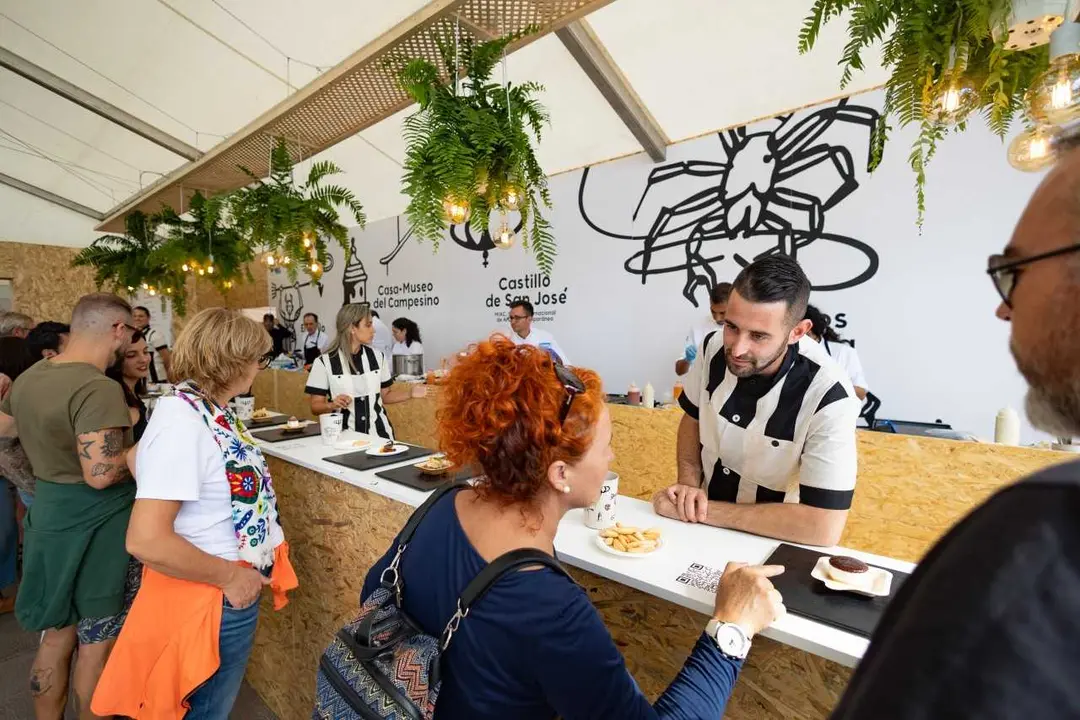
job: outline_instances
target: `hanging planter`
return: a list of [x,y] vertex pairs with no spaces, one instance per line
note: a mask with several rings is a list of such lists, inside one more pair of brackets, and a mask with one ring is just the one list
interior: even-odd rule
[[[871,169],[879,164],[891,117],[902,127],[915,124],[919,130],[908,161],[915,172],[919,227],[925,212],[925,171],[940,142],[951,130],[963,131],[973,113],[980,113],[994,133],[1003,138],[1025,107],[1024,95],[1048,65],[1047,47],[1019,39],[1035,21],[1021,22],[1013,14],[1030,0],[948,0],[917,4],[904,0],[816,0],[799,35],[799,51],[805,53],[813,48],[823,24],[846,12],[849,40],[839,63],[843,69],[840,88],[846,87],[854,72],[863,69],[863,52],[884,39],[883,64],[890,69],[880,129],[871,160]],[[1050,31],[1062,21],[1050,21]],[[1067,2],[1060,0],[1062,13]]]
[[[436,251],[449,226],[467,222],[479,233],[490,231],[493,219],[506,228],[505,213],[520,213],[524,247],[531,249],[542,272],[551,273],[557,245],[542,209],[552,207],[545,177],[532,146],[548,123],[548,113],[535,97],[544,89],[538,83],[494,84],[490,78],[509,44],[535,30],[528,30],[489,42],[477,43],[467,36],[452,37],[439,43],[443,68],[423,59],[409,61],[398,73],[401,85],[420,108],[403,122],[406,148],[402,191],[410,198],[405,214],[417,238],[431,242]],[[513,237],[505,237],[500,247],[512,246]],[[459,84],[452,79],[463,76]]]
[[284,139],[280,137],[275,143],[271,156],[270,176],[264,181],[245,168],[240,168],[252,178],[253,184],[229,194],[229,207],[236,227],[249,246],[259,252],[268,266],[284,268],[294,281],[301,270],[318,280],[326,264],[328,256],[327,238],[332,238],[344,251],[347,262],[349,253],[348,228],[339,221],[339,210],[347,212],[360,227],[364,226],[366,219],[362,206],[349,189],[335,185],[322,185],[325,178],[343,172],[334,162],[322,161],[312,164],[305,182],[299,186],[293,182],[293,162]]

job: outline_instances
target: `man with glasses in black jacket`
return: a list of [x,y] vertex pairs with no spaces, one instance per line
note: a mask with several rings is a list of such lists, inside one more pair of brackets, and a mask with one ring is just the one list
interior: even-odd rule
[[[1051,467],[999,492],[955,527],[928,554],[888,607],[866,653],[835,713],[832,720],[1002,720],[1018,718],[1036,720],[1080,717],[1080,514],[1080,462]],[[1010,348],[1029,386],[1026,405],[1031,424],[1057,436],[1080,437],[1080,206],[1080,150],[1072,150],[1042,182],[1026,208],[1004,253],[990,258],[988,271],[1002,299],[996,315],[1011,324]]]

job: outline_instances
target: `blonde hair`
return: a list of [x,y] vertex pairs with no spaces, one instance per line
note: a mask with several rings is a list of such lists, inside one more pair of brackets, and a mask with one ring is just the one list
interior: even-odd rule
[[350,334],[351,328],[372,317],[370,303],[350,303],[342,306],[337,313],[335,322],[336,328],[335,336],[325,354],[330,355],[336,354],[340,350],[344,349],[347,361],[353,372],[358,372],[353,362],[350,341]]
[[272,349],[272,341],[264,326],[236,311],[223,308],[210,308],[199,313],[187,323],[177,339],[172,350],[172,368],[178,378],[193,381],[204,392],[214,398],[235,383],[247,370],[250,363],[259,360]]

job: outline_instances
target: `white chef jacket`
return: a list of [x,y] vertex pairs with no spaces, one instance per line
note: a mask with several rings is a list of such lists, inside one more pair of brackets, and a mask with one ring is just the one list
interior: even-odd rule
[[572,365],[566,354],[549,332],[533,327],[526,338],[522,338],[515,332],[512,329],[509,334],[510,339],[517,345],[528,344],[554,353],[560,358],[564,365]]
[[349,366],[344,349],[334,354],[323,354],[314,361],[305,388],[305,394],[323,396],[331,399],[342,394],[352,397],[352,403],[344,413],[344,428],[394,441],[394,432],[381,397],[381,390],[392,385],[390,367],[379,352],[367,346],[361,346],[360,351],[352,357],[355,371]]
[[325,352],[329,344],[329,336],[322,328],[318,328],[315,333],[304,333],[302,348],[317,348],[320,354]]

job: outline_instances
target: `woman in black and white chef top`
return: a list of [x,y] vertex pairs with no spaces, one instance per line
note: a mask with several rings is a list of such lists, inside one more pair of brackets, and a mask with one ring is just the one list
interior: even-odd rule
[[424,397],[425,386],[415,386],[411,393],[407,390],[392,390],[390,362],[382,353],[369,345],[374,337],[374,327],[369,303],[345,304],[339,311],[336,318],[336,334],[326,351],[313,362],[305,388],[312,412],[317,415],[340,411],[343,415],[343,428],[392,440],[394,439],[393,429],[385,410],[385,405],[406,401],[413,397]]

